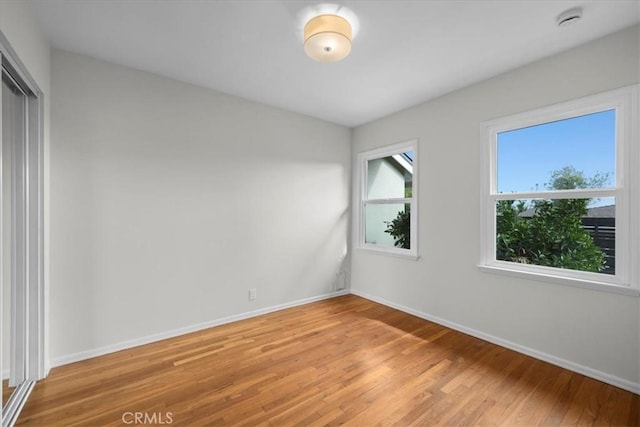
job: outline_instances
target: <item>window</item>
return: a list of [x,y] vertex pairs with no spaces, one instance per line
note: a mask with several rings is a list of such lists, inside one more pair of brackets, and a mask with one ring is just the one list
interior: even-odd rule
[[556,282],[638,295],[638,271],[632,260],[638,260],[638,170],[640,166],[637,144],[638,92],[637,85],[554,106],[488,122],[481,125],[483,134],[481,266],[489,271],[500,272]]
[[396,255],[417,258],[417,140],[414,140],[358,154],[359,180],[359,199],[357,219],[358,247]]

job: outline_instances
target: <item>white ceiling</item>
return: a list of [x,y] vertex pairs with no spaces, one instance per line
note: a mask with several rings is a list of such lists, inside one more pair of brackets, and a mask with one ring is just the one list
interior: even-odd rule
[[[338,63],[317,63],[305,56],[302,44],[303,15],[318,2],[298,1],[129,0],[32,0],[35,12],[53,46],[213,89],[351,127],[361,124],[629,26],[640,21],[640,0],[608,0],[604,1],[558,0],[526,1],[509,0],[427,1],[340,1],[334,3],[348,7],[358,16],[359,28],[349,57]],[[555,22],[557,15],[574,6],[584,6],[584,19],[573,25],[559,28]]]

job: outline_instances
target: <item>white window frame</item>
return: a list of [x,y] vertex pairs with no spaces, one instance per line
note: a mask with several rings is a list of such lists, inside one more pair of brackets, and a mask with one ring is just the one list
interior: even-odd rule
[[[639,259],[639,231],[640,157],[638,145],[638,84],[531,111],[481,123],[482,160],[481,171],[481,229],[480,268],[488,272],[499,273],[536,280],[632,295],[640,295],[638,280],[638,263],[632,261]],[[616,275],[587,272],[496,260],[496,202],[500,200],[581,198],[592,198],[597,197],[616,197]],[[590,189],[497,193],[497,138],[499,133],[613,109],[616,110],[616,186],[609,189]]]
[[[358,200],[355,218],[355,226],[357,242],[356,247],[360,249],[414,260],[418,259],[418,160],[418,139],[414,139],[359,153],[357,157],[358,171]],[[409,151],[413,151],[412,194],[412,198],[398,198],[367,200],[368,161],[393,156]],[[410,249],[369,244],[365,242],[365,208],[367,204],[410,204]]]

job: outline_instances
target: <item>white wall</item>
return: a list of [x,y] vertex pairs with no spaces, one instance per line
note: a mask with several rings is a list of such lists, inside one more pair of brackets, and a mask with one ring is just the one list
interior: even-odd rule
[[[50,70],[50,47],[48,41],[41,31],[31,8],[31,3],[23,0],[0,0],[0,30],[4,35],[43,93],[44,105],[44,170],[45,204],[44,208],[45,238],[45,300],[48,300],[49,284],[48,280],[49,270],[48,244],[49,238],[49,200],[48,195],[49,177],[49,146],[50,124],[50,89],[51,85]],[[48,347],[45,343],[45,359],[48,358]],[[47,309],[49,303],[45,302],[45,316],[48,316]],[[46,340],[49,333],[45,333]]]
[[[51,241],[51,354],[53,365],[112,348],[122,343],[247,312],[332,292],[348,240],[350,171],[350,129],[212,91],[55,49],[52,56]],[[257,288],[257,301],[248,301],[248,288]]]
[[0,30],[6,37],[45,95],[49,95],[50,83],[50,48],[47,39],[43,34],[32,11],[30,2],[22,0],[1,0],[0,5]]
[[352,291],[374,297],[423,315],[430,316],[531,351],[630,388],[640,389],[640,298],[494,275],[479,271],[479,199],[480,155],[479,124],[483,121],[533,109],[639,82],[639,33],[638,26],[518,69],[357,128],[353,134],[353,158],[358,152],[414,138],[419,138],[420,202],[419,234],[421,257],[417,262],[356,250],[352,254]]

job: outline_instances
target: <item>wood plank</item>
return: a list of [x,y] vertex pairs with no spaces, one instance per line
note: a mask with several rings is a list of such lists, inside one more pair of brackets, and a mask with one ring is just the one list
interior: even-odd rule
[[18,421],[18,425],[77,426],[123,426],[123,414],[136,412],[165,419],[170,413],[173,425],[241,426],[420,425],[640,425],[640,397],[634,394],[356,296],[348,295],[285,310],[130,349],[53,369],[49,377],[37,384]]

